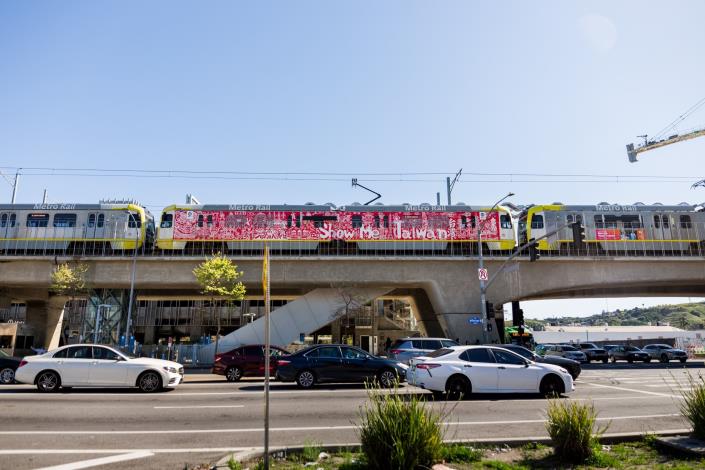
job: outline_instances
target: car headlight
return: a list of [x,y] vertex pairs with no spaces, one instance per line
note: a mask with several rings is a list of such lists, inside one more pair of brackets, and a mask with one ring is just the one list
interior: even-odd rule
[[176,374],[178,372],[177,368],[169,366],[164,366],[163,369],[168,372]]

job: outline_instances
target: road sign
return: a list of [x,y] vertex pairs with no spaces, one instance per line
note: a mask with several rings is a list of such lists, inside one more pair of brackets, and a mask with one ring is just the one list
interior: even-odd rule
[[482,324],[482,319],[477,317],[472,317],[468,319],[469,323],[473,325],[478,325]]
[[478,269],[478,276],[479,280],[486,281],[488,280],[488,270],[485,268],[482,268]]

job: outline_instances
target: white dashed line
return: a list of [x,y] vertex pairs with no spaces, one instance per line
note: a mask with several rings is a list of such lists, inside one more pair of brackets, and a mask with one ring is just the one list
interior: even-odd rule
[[39,470],[73,470],[89,468],[96,466],[104,465],[131,460],[145,458],[154,456],[154,453],[146,451],[139,451],[116,455],[108,457],[104,457],[58,465],[56,466],[44,467]]

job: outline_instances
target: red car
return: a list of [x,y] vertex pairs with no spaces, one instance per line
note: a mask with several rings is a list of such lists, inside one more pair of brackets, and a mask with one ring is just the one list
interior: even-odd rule
[[[224,353],[220,353],[216,355],[214,364],[212,370],[212,374],[224,375],[228,381],[233,382],[238,381],[244,376],[264,376],[264,345],[246,345]],[[289,354],[286,350],[276,346],[270,346],[271,356],[275,359],[270,361],[270,373],[274,378],[276,364],[276,357]]]

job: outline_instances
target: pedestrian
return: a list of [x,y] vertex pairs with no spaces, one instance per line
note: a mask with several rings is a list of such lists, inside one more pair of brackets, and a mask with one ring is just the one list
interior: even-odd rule
[[390,337],[387,337],[385,343],[385,351],[388,352],[391,347],[392,343],[392,341]]

